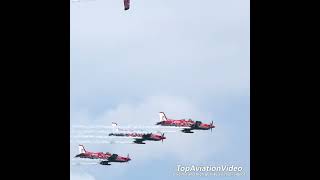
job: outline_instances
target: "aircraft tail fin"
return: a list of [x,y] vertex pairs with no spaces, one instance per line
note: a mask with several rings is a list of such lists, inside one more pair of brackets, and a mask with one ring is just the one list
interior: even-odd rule
[[117,125],[118,127],[117,123],[113,122],[112,121],[112,126],[113,132],[118,132],[118,128]]
[[160,123],[162,121],[166,121],[167,120],[166,116],[164,112],[159,112],[160,119]]
[[79,154],[85,153],[86,151],[83,145],[79,145]]

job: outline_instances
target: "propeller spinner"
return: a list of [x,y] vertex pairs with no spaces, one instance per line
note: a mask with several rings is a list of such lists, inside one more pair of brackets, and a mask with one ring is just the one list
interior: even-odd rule
[[163,144],[164,134],[164,133],[162,133],[162,137],[161,140]]

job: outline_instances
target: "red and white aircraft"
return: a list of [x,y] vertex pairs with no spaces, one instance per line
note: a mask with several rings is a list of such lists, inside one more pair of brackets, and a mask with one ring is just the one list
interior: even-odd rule
[[82,158],[97,159],[101,160],[100,163],[102,165],[112,165],[108,163],[111,162],[121,162],[119,163],[127,162],[131,160],[129,156],[129,153],[127,157],[123,157],[116,154],[112,154],[108,152],[105,153],[101,152],[92,152],[86,151],[83,145],[79,145],[79,154],[74,157],[77,157]]
[[212,132],[212,128],[215,128],[214,124],[213,126],[213,121],[209,124],[202,123],[201,121],[194,121],[191,119],[185,120],[187,119],[182,119],[178,120],[170,119],[167,118],[164,112],[160,112],[159,114],[160,118],[160,122],[157,122],[156,125],[166,126],[170,126],[181,127],[183,128],[182,132],[187,133],[194,133],[190,130],[209,130],[209,128]]
[[113,133],[110,133],[109,136],[123,137],[135,139],[134,140],[133,142],[137,144],[146,144],[142,141],[147,141],[145,140],[152,141],[162,141],[162,143],[164,139],[166,139],[166,137],[164,135],[164,133],[158,134],[148,133],[130,132],[131,133],[125,132],[121,132],[117,127],[117,123],[114,123],[113,121],[112,125],[113,129]]

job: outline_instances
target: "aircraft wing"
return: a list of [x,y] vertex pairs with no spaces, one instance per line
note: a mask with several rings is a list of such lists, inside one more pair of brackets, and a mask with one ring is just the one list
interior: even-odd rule
[[140,139],[136,139],[132,142],[139,144],[146,144],[142,141],[145,141],[145,139],[138,138]]
[[187,133],[194,133],[194,132],[190,130],[193,130],[193,128],[185,128],[181,130],[182,132]]
[[146,144],[143,142],[147,139],[143,137],[121,137],[124,138],[133,139],[133,143],[140,144]]

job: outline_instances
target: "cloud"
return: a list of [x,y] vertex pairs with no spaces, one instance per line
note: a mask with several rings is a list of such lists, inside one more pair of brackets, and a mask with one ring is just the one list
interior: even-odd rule
[[186,96],[203,101],[208,97],[219,97],[237,93],[247,93],[249,85],[250,36],[249,25],[249,1],[238,1],[234,0],[220,1],[205,0],[200,2],[191,1],[133,1],[131,10],[124,13],[122,2],[108,0],[80,4],[71,7],[71,88],[72,108],[87,108],[91,111],[96,111],[100,112],[106,110],[101,106],[113,106],[133,98],[143,98],[157,94],[175,96]]

